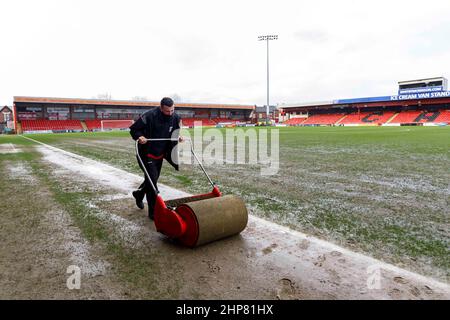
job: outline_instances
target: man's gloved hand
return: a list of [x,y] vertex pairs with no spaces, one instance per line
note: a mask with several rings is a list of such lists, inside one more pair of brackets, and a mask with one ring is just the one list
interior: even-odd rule
[[143,136],[140,136],[137,141],[141,144],[146,144],[148,140]]

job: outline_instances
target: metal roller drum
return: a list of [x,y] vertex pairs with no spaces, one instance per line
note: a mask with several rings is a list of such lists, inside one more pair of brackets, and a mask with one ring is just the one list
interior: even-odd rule
[[[211,180],[194,151],[192,142],[188,140],[191,146],[191,151],[209,182],[212,185],[213,189],[210,193],[197,195],[164,201],[150,178],[138,151],[139,143],[135,142],[136,155],[150,185],[156,195],[156,202],[154,212],[154,220],[157,231],[162,233],[188,247],[194,247],[240,233],[247,226],[248,218],[248,214],[247,209],[243,201],[240,197],[232,195],[223,196],[216,184]],[[151,141],[159,141],[163,140],[178,141],[178,139],[155,138],[146,140]]]
[[227,195],[225,196],[181,204],[175,211],[187,222],[187,233],[178,239],[182,244],[193,247],[197,246],[240,233],[246,227],[248,220],[248,214],[247,209],[243,201],[240,197],[233,195]]

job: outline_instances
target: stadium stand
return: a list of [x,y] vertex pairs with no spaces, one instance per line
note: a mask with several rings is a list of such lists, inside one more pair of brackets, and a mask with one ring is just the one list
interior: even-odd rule
[[100,130],[101,128],[101,120],[85,120],[86,125],[89,131]]
[[445,123],[450,124],[450,110],[440,110],[440,113],[434,121],[434,122],[439,123]]
[[[444,77],[433,77],[402,81],[398,81],[398,94],[381,96],[345,99],[325,100],[314,102],[304,102],[292,104],[287,103],[280,106],[280,120],[287,125],[321,125],[350,126],[367,125],[400,126],[408,125],[419,126],[429,126],[450,124],[450,90],[448,90],[448,80]],[[300,123],[291,117],[307,115],[310,117],[305,121]]]
[[338,123],[340,124],[383,124],[393,116],[395,112],[391,111],[376,111],[374,112],[368,112],[352,113],[346,116],[343,120]]
[[194,127],[194,123],[197,122],[196,124],[200,123],[201,126],[216,126],[217,124],[224,123],[236,124],[236,123],[241,121],[236,119],[222,118],[215,118],[211,119],[205,118],[182,118],[182,125],[186,127],[190,127],[190,128]]
[[418,117],[415,120],[414,118],[414,122],[420,123],[431,122],[435,122],[436,118],[440,115],[441,112],[440,111],[430,112],[425,111],[421,113],[420,113]]
[[[103,129],[125,129],[129,128],[131,124],[131,120],[103,120]],[[102,129],[102,120],[85,120],[86,125],[89,131],[100,130]]]
[[38,131],[43,130],[62,131],[71,130],[82,131],[83,128],[79,120],[22,120],[21,124],[23,131]]
[[289,125],[308,125],[312,124],[323,125],[330,125],[334,124],[339,125],[371,125],[381,125],[386,123],[393,117],[394,117],[390,123],[403,124],[426,123],[446,123],[450,124],[450,110],[429,111],[423,111],[410,110],[397,113],[396,111],[390,111],[354,112],[346,115],[340,114],[325,114],[313,115],[308,118],[292,118],[282,123]]
[[313,115],[306,120],[306,121],[301,124],[305,125],[309,124],[312,125],[331,125],[335,123],[345,115],[340,113],[338,114],[321,114]]
[[216,123],[234,123],[240,120],[235,120],[227,118],[213,118],[212,120]]
[[403,111],[398,114],[390,123],[398,123],[402,124],[409,123],[414,123],[414,120],[423,112],[419,111],[410,110],[408,111]]
[[201,126],[215,126],[216,124],[217,123],[212,120],[208,119],[192,118],[182,118],[182,125],[186,127],[194,127],[194,122],[201,122]]
[[[14,96],[14,103],[15,116],[14,123],[19,134],[25,131],[51,131],[55,132],[64,131],[96,131],[104,129],[128,129],[134,119],[140,114],[159,106],[160,101],[137,101],[90,99],[66,98]],[[227,123],[250,122],[254,113],[255,105],[241,105],[194,103],[181,103],[177,103],[177,111],[184,121],[183,125],[192,127],[195,121],[201,121],[201,126],[217,126],[214,118]]]
[[298,125],[303,123],[307,118],[292,118],[288,120],[283,122],[283,124],[290,125]]
[[[84,130],[80,120],[22,120],[21,123],[23,131],[40,131],[44,130],[59,131],[67,131],[71,130],[82,131]],[[109,130],[112,129],[125,129],[129,128],[131,124],[131,120],[102,120],[97,119],[95,120],[84,120],[88,131],[98,131],[102,130],[102,121],[103,121],[103,129]],[[194,123],[198,125],[200,123],[201,126],[215,126],[219,123],[232,123],[234,124],[240,121],[226,118],[218,118],[214,120],[202,118],[182,118],[182,124],[186,127],[194,127]]]

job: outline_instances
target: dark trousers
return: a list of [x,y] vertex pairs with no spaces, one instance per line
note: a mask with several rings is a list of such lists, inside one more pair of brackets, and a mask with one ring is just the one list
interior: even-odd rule
[[[156,199],[156,195],[151,185],[146,176],[143,167],[138,159],[138,164],[143,171],[145,180],[139,187],[138,191],[143,199],[144,196],[146,196],[148,205],[148,215],[152,220],[154,215],[154,210]],[[161,170],[163,159],[157,160],[150,158],[141,154],[141,158],[150,177],[157,191],[157,182],[159,178]]]

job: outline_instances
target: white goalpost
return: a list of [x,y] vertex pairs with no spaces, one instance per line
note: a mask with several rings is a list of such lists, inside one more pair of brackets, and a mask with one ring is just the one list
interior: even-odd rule
[[128,129],[134,122],[134,120],[101,120],[101,131],[122,130]]

